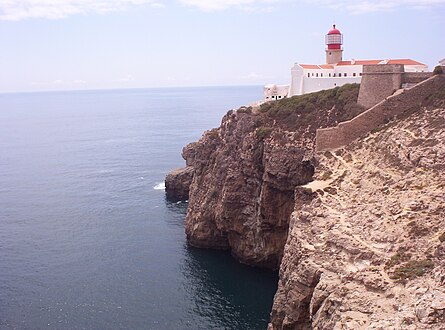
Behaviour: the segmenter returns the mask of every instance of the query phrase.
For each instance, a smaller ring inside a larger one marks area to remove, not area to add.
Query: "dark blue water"
[[[166,202],[163,190],[158,189],[168,171],[184,165],[180,155],[182,146],[199,138],[204,130],[218,126],[222,116],[229,109],[261,98],[259,86],[234,88],[207,88],[128,90],[16,94],[0,94],[0,329],[261,329],[266,327],[277,280],[276,273],[254,269],[238,264],[226,253],[189,248],[186,244],[183,223],[187,205]]]

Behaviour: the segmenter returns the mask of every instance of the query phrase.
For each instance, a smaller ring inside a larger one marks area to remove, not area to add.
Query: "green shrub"
[[[443,74],[443,67],[439,65],[435,67],[433,71],[433,73],[434,75]]]
[[[274,119],[285,119],[293,114],[298,115],[298,120],[301,125],[304,125],[312,120],[311,116],[313,112],[319,112],[323,110],[327,111],[335,107],[336,112],[340,113],[343,121],[353,118],[364,109],[357,105],[357,101],[359,90],[359,84],[347,84],[342,86],[322,91],[295,96],[272,102],[268,102],[261,105],[260,112],[265,113],[270,117]]]
[[[270,127],[261,127],[256,130],[256,136],[261,140],[262,140],[268,137],[271,133],[273,129]]]
[[[403,262],[409,261],[411,257],[411,255],[407,253],[406,253],[404,249],[400,249],[397,253],[392,256],[390,260],[386,262],[385,267],[385,269],[388,269],[397,265]]]
[[[422,260],[414,260],[410,261],[394,270],[394,271],[390,276],[390,278],[399,281],[403,282],[408,279],[412,279],[416,277],[422,276],[428,271],[434,267],[434,263],[428,259]]]

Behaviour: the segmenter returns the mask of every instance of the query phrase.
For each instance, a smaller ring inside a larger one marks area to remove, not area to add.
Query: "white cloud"
[[[209,11],[223,10],[225,9],[234,8],[246,10],[253,10],[262,7],[266,6],[266,10],[270,4],[279,2],[284,0],[178,0],[182,3],[189,6],[196,7],[202,10]]]
[[[5,20],[12,20],[16,21],[31,18],[61,19],[72,15],[79,14],[97,13],[102,14],[111,12],[124,10],[131,6],[135,6],[148,5],[154,8],[164,8],[162,1],[150,0],[0,0],[0,19]]]
[[[425,9],[445,5],[445,0],[374,0],[370,1],[338,0],[306,0],[307,2],[315,4],[327,6],[333,8],[347,11],[355,14],[359,14],[372,12],[385,11],[392,10],[401,7],[408,8]]]
[[[62,19],[72,15],[96,13],[103,14],[110,12],[121,11],[134,6],[148,6],[157,9],[165,8],[165,4],[166,0],[0,0],[0,20],[21,20],[31,18]],[[411,8],[430,8],[438,6],[445,6],[445,0],[368,0],[364,1],[344,0],[305,0],[305,2],[319,6],[325,6],[358,14],[363,13],[395,9],[400,7]],[[212,11],[223,10],[232,8],[244,10],[270,10],[276,3],[292,3],[292,0],[176,0],[177,2],[206,11]]]
[[[394,9],[399,7],[420,8],[430,8],[436,6],[441,6],[445,5],[445,0],[368,0],[364,1],[350,0],[306,0],[307,3],[311,3],[316,5],[345,10],[352,13],[361,13],[381,11]],[[186,5],[198,8],[205,11],[213,11],[234,8],[246,10],[259,9],[270,9],[272,3],[291,3],[293,0],[178,0],[182,3]]]

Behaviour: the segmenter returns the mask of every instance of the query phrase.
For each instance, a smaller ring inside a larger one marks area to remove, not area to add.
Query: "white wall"
[[[355,77],[349,76],[351,77],[334,77],[312,78],[304,77],[303,80],[304,89],[303,93],[309,93],[318,91],[326,89],[330,89],[350,83],[360,83],[361,79],[360,76]]]
[[[289,96],[300,95],[303,93],[303,70],[299,65],[295,64],[293,68],[291,70],[291,84],[289,94]]]

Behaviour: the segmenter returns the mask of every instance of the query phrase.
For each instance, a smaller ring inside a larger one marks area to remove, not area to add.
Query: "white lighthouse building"
[[[362,60],[355,60],[343,61],[343,34],[333,25],[332,29],[328,31],[325,39],[326,47],[326,64],[304,64],[296,63],[291,69],[291,85],[266,85],[264,88],[264,101],[268,101],[314,92],[339,86],[349,83],[360,83],[364,65],[395,64],[399,64],[404,65],[405,72],[428,72],[428,67],[424,64],[410,59]]]

